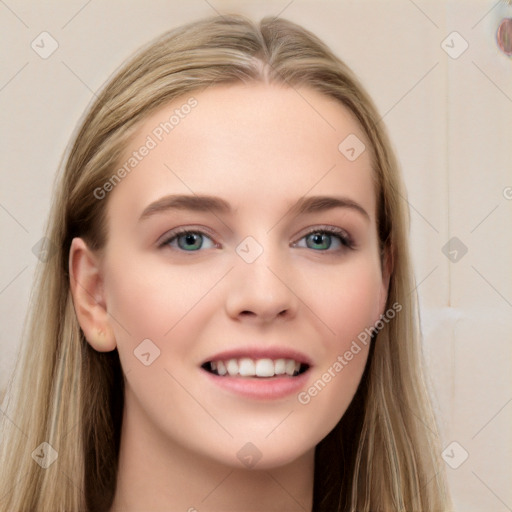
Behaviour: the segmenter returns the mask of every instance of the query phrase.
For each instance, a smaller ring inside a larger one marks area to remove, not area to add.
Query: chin
[[[234,469],[251,471],[266,470],[281,468],[293,463],[302,457],[306,456],[315,446],[313,442],[305,444],[304,439],[297,439],[296,443],[291,443],[284,445],[280,442],[272,442],[262,436],[263,440],[259,441],[254,439],[241,442],[237,441],[230,442],[230,446],[225,448],[222,452],[217,452],[210,455],[211,458],[217,462]]]

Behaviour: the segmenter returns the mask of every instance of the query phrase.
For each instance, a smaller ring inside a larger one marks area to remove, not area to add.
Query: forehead
[[[178,98],[154,112],[142,122],[127,148],[119,165],[128,169],[126,176],[111,193],[110,202],[115,203],[130,203],[138,213],[150,202],[170,193],[219,195],[233,203],[234,207],[261,208],[309,195],[336,193],[347,195],[363,204],[373,219],[375,212],[375,196],[369,142],[354,115],[338,101],[310,88],[297,89],[259,83],[216,86]]]

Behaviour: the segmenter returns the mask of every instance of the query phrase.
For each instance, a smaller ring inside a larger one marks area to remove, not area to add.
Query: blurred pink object
[[[506,55],[511,56],[512,54],[512,18],[504,18],[501,22],[498,28],[497,35],[496,34],[498,44],[500,48]]]

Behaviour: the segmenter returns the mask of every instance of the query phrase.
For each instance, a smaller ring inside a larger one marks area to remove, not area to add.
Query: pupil
[[[311,240],[313,245],[317,248],[327,249],[331,246],[330,242],[329,235],[324,234],[320,233],[316,233],[312,235],[311,236]]]
[[[201,235],[199,235],[192,233],[188,233],[184,235],[182,235],[181,241],[183,244],[182,248],[185,249],[195,249],[200,247],[201,245],[201,241],[199,237]]]

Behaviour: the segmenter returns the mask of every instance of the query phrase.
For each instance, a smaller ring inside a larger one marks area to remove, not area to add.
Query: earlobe
[[[113,351],[116,347],[115,336],[110,324],[110,318],[107,312],[103,286],[103,281],[99,264],[99,259],[81,238],[74,238],[71,244],[69,258],[70,289],[72,294],[74,306],[78,321],[89,344],[96,350],[102,352]]]

